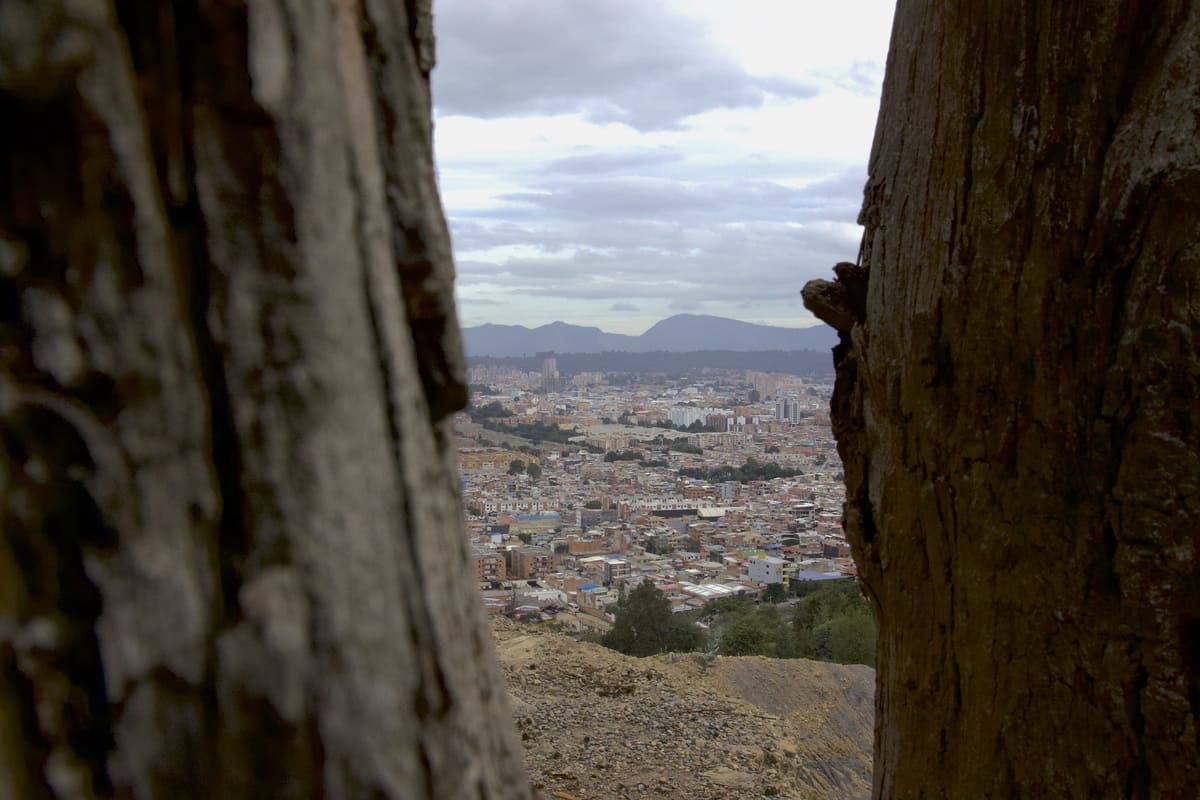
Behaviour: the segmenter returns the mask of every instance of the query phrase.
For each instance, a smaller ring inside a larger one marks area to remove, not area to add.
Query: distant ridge
[[[562,353],[597,353],[618,351],[634,353],[659,352],[686,352],[707,350],[742,351],[765,351],[828,350],[837,344],[836,333],[829,326],[822,324],[807,328],[789,328],[760,325],[709,315],[681,314],[660,321],[639,336],[608,333],[596,327],[588,327],[556,322],[530,329],[524,326],[487,324],[464,329],[465,348],[469,357],[508,357],[531,356],[538,352],[551,351]]]
[[[595,353],[565,353],[556,351],[557,367],[562,374],[572,375],[584,372],[656,374],[666,376],[681,376],[707,369],[744,370],[785,373],[800,376],[830,376],[833,372],[833,359],[828,351],[806,350],[744,351],[708,351],[675,352],[663,351],[642,352],[610,351]],[[541,360],[535,356],[469,356],[469,364],[483,366],[499,366],[528,371],[541,370]]]

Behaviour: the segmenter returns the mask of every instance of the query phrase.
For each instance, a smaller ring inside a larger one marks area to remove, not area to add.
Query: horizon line
[[[755,322],[712,314],[702,314],[690,312],[681,312],[661,319],[651,324],[640,333],[634,334],[611,332],[595,324],[589,325],[574,323],[559,319],[546,323],[531,326],[515,323],[493,322],[484,322],[472,325],[460,324],[461,330],[466,330],[488,326],[516,328],[531,331],[554,325],[566,325],[582,328],[593,328],[610,335],[628,336],[632,338],[640,337],[662,322],[680,317],[696,317],[725,320],[760,327],[774,328],[784,330],[805,330],[815,327],[827,325],[823,321],[814,318],[811,324],[794,326],[770,324]]]

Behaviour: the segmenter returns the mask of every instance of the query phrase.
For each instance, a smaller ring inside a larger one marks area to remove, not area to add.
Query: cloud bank
[[[827,274],[833,262],[855,258],[861,233],[856,223],[887,40],[870,59],[855,57],[864,47],[857,39],[843,62],[836,47],[829,62],[754,72],[746,65],[764,50],[751,41],[738,44],[716,14],[729,12],[702,2],[677,6],[626,0],[441,0],[434,10],[439,59],[433,78],[439,172],[458,265],[458,294],[465,324],[490,322],[538,325],[557,319],[633,334],[675,311],[700,311],[773,324],[811,324],[799,301],[799,289],[808,278]],[[782,14],[807,4],[778,3]],[[845,36],[861,36],[847,20]]]

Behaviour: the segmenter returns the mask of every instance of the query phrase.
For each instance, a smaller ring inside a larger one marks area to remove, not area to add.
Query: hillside
[[[715,316],[680,314],[658,322],[639,336],[608,333],[598,328],[556,322],[534,328],[515,325],[484,325],[464,328],[463,332],[466,351],[470,357],[494,356],[499,357],[530,356],[542,351],[554,351],[560,353],[596,353],[616,351],[632,353],[645,353],[659,351],[684,352],[706,350],[742,351],[813,350],[826,351],[836,344],[836,336],[832,328],[822,324],[807,328],[793,328],[759,325]]]
[[[807,328],[794,328],[760,325],[710,315],[678,314],[657,323],[638,337],[639,349],[646,351],[688,351],[710,349],[741,351],[772,350],[828,350],[838,343],[832,327],[822,324]]]
[[[833,368],[832,360],[827,349],[822,351],[810,350],[788,351],[715,351],[631,353],[627,352],[577,353],[558,351],[556,357],[558,370],[566,375],[589,371],[679,375],[707,368],[779,372],[796,375],[831,375]],[[505,357],[471,356],[471,365],[498,365],[527,370],[540,370],[541,360],[535,357]]]
[[[823,798],[865,798],[870,795],[874,671],[866,667],[752,657],[707,659],[691,654],[635,659],[540,628],[496,618],[493,629],[531,779],[546,798],[596,800],[648,797],[718,800],[734,797],[775,797],[791,800]]]

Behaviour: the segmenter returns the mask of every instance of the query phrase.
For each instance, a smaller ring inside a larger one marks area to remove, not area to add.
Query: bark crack
[[[385,178],[385,197],[392,226],[391,241],[394,263],[401,290],[406,322],[419,357],[417,366],[430,416],[435,423],[466,406],[467,395],[460,343],[452,296],[453,269],[448,237],[437,193],[429,188],[435,183],[432,173],[425,174],[412,163],[403,163],[406,152],[432,164],[432,130],[427,124],[414,124],[413,105],[428,106],[429,95],[408,83],[402,90],[394,72],[401,67],[382,45],[376,21],[365,3],[361,7],[360,28],[370,76],[379,152],[383,155],[381,167]],[[432,21],[424,0],[407,0],[421,7],[410,11],[408,23],[417,26],[411,34],[431,50],[427,60],[432,64],[432,28],[425,34],[422,19]],[[419,50],[411,56],[421,63]]]
[[[184,134],[188,141],[185,151],[187,182],[186,225],[176,227],[188,265],[183,272],[190,277],[188,310],[199,370],[208,406],[209,458],[219,498],[217,525],[216,558],[221,588],[216,618],[232,626],[241,618],[238,595],[244,577],[245,561],[250,549],[250,537],[245,516],[246,502],[243,485],[242,446],[234,417],[232,399],[221,351],[208,324],[212,299],[208,254],[202,227],[203,216],[197,199],[191,129],[189,124]]]
[[[406,545],[414,560],[418,551],[418,524],[413,507],[413,493],[404,489],[409,468],[402,454],[402,412],[396,401],[397,393],[391,347],[386,333],[373,279],[370,249],[364,234],[366,226],[361,201],[361,183],[357,171],[360,167],[352,151],[348,155],[352,197],[356,199],[354,214],[355,241],[359,251],[361,293],[366,311],[375,361],[381,382],[380,386],[392,458],[399,483],[397,492],[401,519],[400,529],[406,536]],[[452,695],[446,683],[446,677],[438,661],[432,633],[436,628],[427,603],[419,600],[409,604],[409,635],[412,652],[418,656],[417,678],[413,692],[412,710],[421,723],[445,717],[449,711]],[[424,735],[417,737],[418,757],[426,797],[435,797],[438,778],[425,737],[430,735],[430,725],[421,724]],[[427,597],[423,570],[418,567],[408,573],[405,583],[412,587],[413,597]]]

